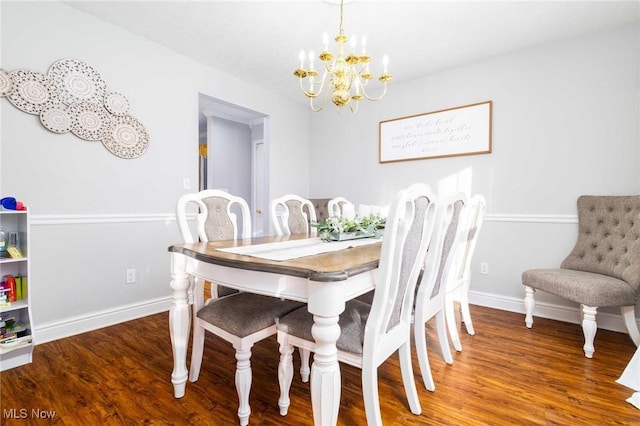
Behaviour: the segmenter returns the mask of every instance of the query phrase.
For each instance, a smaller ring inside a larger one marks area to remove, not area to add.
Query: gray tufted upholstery
[[[522,275],[522,282],[525,287],[526,326],[530,328],[533,324],[534,290],[541,290],[567,299],[582,305],[583,315],[582,324],[585,336],[585,355],[590,358],[593,354],[593,341],[597,327],[595,320],[597,307],[620,306],[630,335],[637,346],[640,342],[640,336],[633,311],[640,298],[640,196],[579,196],[578,203],[579,234],[575,247],[569,255],[561,264],[560,269],[535,269],[524,271]]]
[[[317,220],[319,222],[324,220],[329,217],[328,208],[328,203],[331,198],[313,198],[309,199],[315,208]]]
[[[588,306],[615,306],[636,305],[640,294],[640,196],[581,196],[578,200],[579,234],[575,247],[558,269],[536,269],[525,271],[522,278],[523,284],[534,288],[539,289]]]

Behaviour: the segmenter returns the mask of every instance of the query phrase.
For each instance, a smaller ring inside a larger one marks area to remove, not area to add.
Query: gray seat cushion
[[[522,283],[527,286],[554,294],[575,302],[589,306],[599,307],[608,306],[621,306],[632,305],[636,297],[636,291],[624,281],[607,275],[566,269],[534,269],[525,271],[522,275]]]
[[[347,302],[345,307],[345,311],[339,316],[339,325],[341,329],[341,334],[336,344],[338,350],[352,353],[362,355],[363,351],[364,332],[371,305],[354,299]],[[286,332],[291,335],[308,341],[315,342],[311,332],[311,328],[313,324],[313,317],[308,311],[306,306],[294,311],[279,319],[278,329]]]
[[[306,311],[306,307],[304,303],[286,300],[244,292],[231,295],[213,300],[198,311],[197,317],[234,335],[241,337],[245,337],[251,334],[276,324],[276,318],[281,318],[290,312],[303,306]]]

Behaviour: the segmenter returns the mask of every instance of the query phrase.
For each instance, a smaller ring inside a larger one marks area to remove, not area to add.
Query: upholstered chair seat
[[[362,355],[363,351],[364,333],[366,323],[371,309],[371,305],[354,299],[349,301],[345,304],[345,311],[340,315],[339,324],[341,330],[341,334],[336,344],[338,350],[358,355]],[[314,323],[313,315],[309,313],[307,309],[298,309],[283,317],[279,322],[279,328],[287,331],[289,335],[312,342],[314,339],[311,333],[311,329]]]
[[[275,299],[272,297],[243,292],[212,300],[197,312],[197,317],[207,323],[238,337],[243,338],[259,331],[276,325],[277,319],[298,308],[306,306],[302,303],[286,300]]]
[[[566,269],[535,269],[523,272],[523,281],[532,287],[584,305],[601,307],[612,306],[622,306],[637,298],[637,290],[632,287],[625,281],[611,276],[589,272]]]

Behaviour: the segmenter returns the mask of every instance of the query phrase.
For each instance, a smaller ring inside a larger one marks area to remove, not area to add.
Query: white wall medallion
[[[59,103],[59,93],[58,89],[52,81],[45,75],[41,73],[27,70],[16,70],[9,73],[15,89],[6,97],[14,106],[25,112],[32,114],[39,114],[42,110]]]
[[[71,117],[72,122],[71,127],[71,132],[82,139],[90,141],[98,141],[102,138],[106,130],[110,128],[112,117],[104,107],[103,105],[88,101],[78,101],[69,106],[67,111]]]
[[[9,72],[0,67],[0,97],[5,97],[17,108],[29,114],[39,115],[40,122],[47,129],[55,133],[65,133],[70,132],[81,139],[89,141],[102,141],[102,145],[109,151],[120,158],[130,159],[140,157],[148,148],[151,139],[146,129],[138,120],[129,114],[129,100],[122,94],[109,89],[97,70],[83,61],[72,59],[61,59],[52,64],[46,74],[28,70],[20,69]]]
[[[48,71],[48,75],[60,89],[62,102],[68,105],[80,100],[88,100],[96,102],[102,102],[106,89],[106,84],[98,72],[92,67],[84,62],[73,59],[63,59],[52,64]]]
[[[143,125],[135,118],[130,115],[123,115],[114,117],[112,122],[112,126],[104,135],[102,141],[103,145],[112,153],[117,156],[123,158],[136,158],[142,155],[148,147],[149,143],[149,136]]]
[[[14,87],[11,78],[7,72],[3,69],[0,68],[0,96],[8,96],[12,91]]]
[[[126,114],[129,109],[129,103],[126,97],[120,93],[112,92],[108,92],[104,97],[104,104],[106,109],[112,114],[117,116]]]
[[[65,106],[61,104],[58,104],[41,111],[40,116],[40,120],[44,127],[53,132],[58,133],[65,133],[71,131],[72,120]]]

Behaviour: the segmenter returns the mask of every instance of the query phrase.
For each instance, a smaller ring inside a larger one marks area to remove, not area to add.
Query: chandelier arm
[[[303,82],[304,78],[300,77],[299,80],[300,89],[301,89],[305,96],[310,97],[311,99],[310,92],[306,90],[303,86]]]
[[[376,101],[380,100],[386,95],[387,89],[387,83],[384,83],[383,89],[383,93],[380,96],[376,97],[369,96],[366,92],[364,86],[361,86],[361,94],[368,100],[372,101]]]

